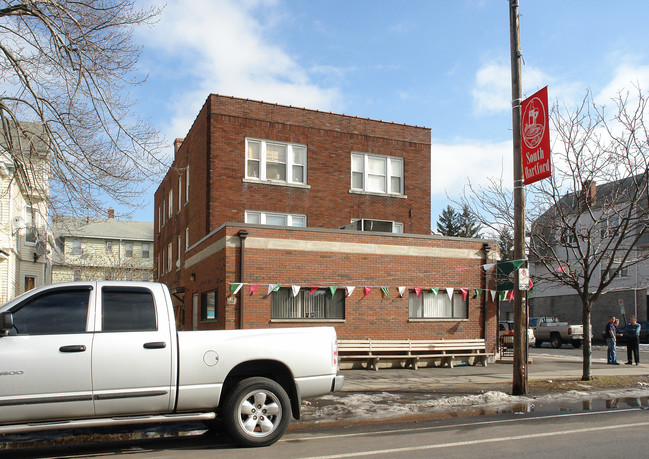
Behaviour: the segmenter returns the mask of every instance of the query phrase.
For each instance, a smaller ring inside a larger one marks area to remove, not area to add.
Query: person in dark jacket
[[[605,333],[607,346],[608,346],[607,355],[607,364],[619,365],[616,354],[616,328],[615,326],[616,320],[615,316],[610,316],[609,321],[606,327]]]
[[[640,364],[639,363],[639,340],[641,325],[637,323],[636,317],[630,317],[630,323],[624,328],[624,337],[626,342],[627,350],[627,360],[626,364],[631,366],[632,362],[632,353],[636,365]]]

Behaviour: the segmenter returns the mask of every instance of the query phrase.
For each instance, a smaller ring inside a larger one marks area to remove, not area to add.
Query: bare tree
[[[592,336],[591,313],[594,304],[602,295],[616,286],[616,280],[627,268],[649,259],[647,226],[649,222],[648,201],[648,171],[649,133],[647,129],[647,98],[638,87],[634,92],[621,92],[614,98],[611,110],[596,104],[589,92],[575,110],[552,108],[551,119],[553,128],[553,177],[528,187],[527,221],[528,233],[528,252],[536,283],[542,288],[561,289],[577,295],[581,303],[585,338]],[[511,191],[505,188],[502,180],[492,180],[487,187],[468,186],[459,201],[471,206],[473,211],[481,217],[483,226],[495,229],[511,227]],[[584,339],[582,380],[591,380],[591,340]]]
[[[49,195],[53,211],[60,214],[93,214],[106,209],[105,201],[136,205],[141,183],[163,170],[157,156],[160,146],[157,132],[134,114],[127,89],[144,81],[137,78],[136,69],[140,48],[133,42],[132,33],[137,26],[151,23],[159,13],[158,9],[138,9],[135,0],[80,0],[76,1],[50,0],[0,0],[0,76],[3,82],[0,94],[0,142],[17,170],[26,169],[26,176],[35,175],[29,172],[34,166],[31,154],[20,142],[36,138],[48,148],[50,182]],[[34,188],[45,187],[36,182],[29,185]]]

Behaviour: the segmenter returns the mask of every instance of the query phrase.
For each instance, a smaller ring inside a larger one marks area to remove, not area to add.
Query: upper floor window
[[[403,223],[399,222],[388,221],[367,219],[353,219],[350,225],[345,227],[345,229],[355,229],[359,231],[385,232],[396,233],[403,233]]]
[[[351,189],[355,191],[362,191],[376,193],[402,195],[404,191],[403,178],[403,158],[372,155],[364,153],[352,153],[351,158]]]
[[[189,248],[189,228],[188,226],[185,230],[185,250],[188,250]]]
[[[133,242],[126,242],[125,245],[125,256],[129,258],[131,258],[134,256],[133,249]]]
[[[173,190],[170,190],[169,194],[168,209],[168,218],[171,219],[173,215]]]
[[[180,175],[178,181],[178,212],[180,212],[182,208],[182,175]]]
[[[109,240],[105,241],[105,251],[107,254],[112,253],[112,241],[107,241]]]
[[[602,221],[601,236],[603,238],[610,237],[614,237],[618,235],[620,223],[620,219],[619,216],[612,216],[607,218]]]
[[[36,244],[36,231],[35,227],[36,219],[35,213],[33,207],[29,206],[25,208],[25,232],[24,232],[26,244]]]
[[[185,202],[187,203],[189,200],[189,173],[190,169],[188,164],[185,171]]]
[[[172,268],[173,260],[173,244],[169,242],[168,246],[167,259],[167,272],[171,272]]]
[[[71,255],[79,255],[79,256],[83,254],[83,249],[81,241],[77,240],[73,240],[72,246]]]
[[[147,259],[150,258],[150,244],[148,243],[142,243],[142,257],[143,259]]]
[[[306,216],[297,214],[273,213],[269,212],[247,211],[245,213],[245,223],[262,224],[266,225],[283,226],[306,227]]]
[[[263,181],[282,182],[292,184],[306,184],[306,146],[302,145],[254,139],[246,139],[246,178]]]

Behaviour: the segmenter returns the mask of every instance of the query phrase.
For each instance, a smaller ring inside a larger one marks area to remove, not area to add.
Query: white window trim
[[[185,203],[186,205],[189,201],[189,189],[190,183],[189,181],[190,167],[191,166],[187,165],[185,173]]]
[[[298,186],[306,187],[308,182],[307,175],[308,153],[307,146],[303,144],[292,143],[254,138],[245,138],[245,172],[244,181],[270,183],[279,185]],[[267,179],[266,174],[266,160],[267,144],[275,144],[282,145],[287,147],[286,170],[286,181],[280,180]],[[255,142],[259,142],[260,146],[259,169],[259,177],[250,177],[248,169],[248,146],[250,141]],[[292,151],[293,147],[299,147],[304,149],[304,164],[302,164],[304,170],[303,181],[292,181],[292,169],[294,165]]]
[[[352,151],[350,158],[350,193],[356,193],[373,195],[399,197],[405,197],[405,170],[404,159],[400,157],[381,155]],[[385,171],[385,186],[386,192],[371,191],[367,190],[368,176],[368,161],[370,158],[385,159],[386,166]],[[353,188],[353,175],[354,171],[351,166],[353,156],[363,157],[363,188]],[[391,171],[392,165],[392,159],[401,162],[400,189],[398,192],[394,192],[390,191],[391,185],[391,177],[394,176]]]
[[[187,251],[189,248],[189,227],[186,227],[185,232],[185,250]]]
[[[178,181],[178,209],[177,213],[181,213],[179,212],[181,211],[183,206],[182,199],[182,175],[180,175]]]
[[[177,247],[178,245],[177,255],[176,270],[180,270],[181,266],[181,262],[182,242],[182,236],[178,235],[177,240]]]
[[[287,224],[286,227],[303,228],[307,227],[307,216],[304,214],[292,214],[276,212],[250,211],[245,211],[245,222],[248,223],[248,218],[250,214],[260,214],[260,224],[267,225],[266,220],[268,216],[277,216],[286,217]],[[303,218],[305,225],[303,226],[293,226],[292,222],[294,218]]]
[[[169,192],[168,212],[168,218],[170,221],[173,216],[173,190],[172,188]]]
[[[37,214],[34,206],[26,206],[24,210],[25,229],[23,233],[23,238],[25,246],[36,246],[38,239],[36,232],[37,224]],[[34,236],[34,242],[27,241],[27,234],[30,229]],[[31,209],[31,229],[29,227],[30,223],[28,217],[27,218],[28,209]]]
[[[392,233],[395,234],[403,234],[404,232],[404,223],[400,222],[384,220],[373,219],[369,219],[363,218],[365,219],[351,219],[351,223],[353,223],[357,222],[361,220],[371,220],[384,222],[388,222],[392,223]],[[400,230],[402,231],[396,231],[394,230],[398,228],[402,229]]]
[[[168,273],[172,271],[173,257],[173,243],[169,243],[168,245],[167,254],[167,270],[166,272]]]

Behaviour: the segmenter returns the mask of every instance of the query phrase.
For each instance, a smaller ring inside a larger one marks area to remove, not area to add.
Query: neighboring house
[[[558,205],[562,206],[564,217],[558,219],[556,209],[550,209],[534,224],[540,227],[531,232],[542,231],[544,240],[557,241],[552,250],[566,261],[552,268],[559,272],[573,270],[578,275],[580,260],[574,248],[580,243],[585,252],[590,254],[591,260],[601,259],[603,263],[612,262],[613,266],[623,266],[593,306],[591,320],[594,338],[599,339],[610,315],[616,315],[623,323],[634,315],[640,320],[648,320],[649,254],[649,234],[640,235],[637,230],[647,224],[647,194],[635,201],[636,210],[632,213],[631,228],[625,234],[621,233],[620,225],[629,206],[628,192],[639,183],[644,186],[640,176],[597,185],[593,182],[586,183],[581,191],[564,196]],[[529,298],[530,316],[557,316],[560,320],[582,324],[582,306],[580,298],[572,288],[547,280],[547,271],[540,261],[530,255],[530,270],[535,282]],[[621,250],[614,256],[609,248],[617,245],[632,248],[629,267],[620,263]],[[599,284],[601,273],[601,262],[596,268],[591,284],[591,291]],[[583,202],[588,202],[588,211],[584,207]],[[585,244],[590,244],[587,250]]]
[[[56,244],[53,260],[53,282],[62,282],[82,280],[118,280],[151,281],[153,276],[153,223],[121,220],[114,219],[114,210],[110,207],[107,219],[72,217],[58,217],[53,219],[52,228]]]
[[[334,325],[340,338],[405,339],[486,338],[493,353],[496,339],[496,304],[484,289],[489,288],[483,265],[496,259],[496,241],[430,236],[431,148],[430,129],[210,94],[186,137],[176,141],[175,160],[155,194],[155,277],[172,289],[179,327],[186,329],[272,327]]]
[[[0,131],[0,304],[10,300],[28,290],[51,282],[50,246],[47,229],[49,189],[49,170],[47,137],[41,124],[20,123],[20,133],[14,128]]]

